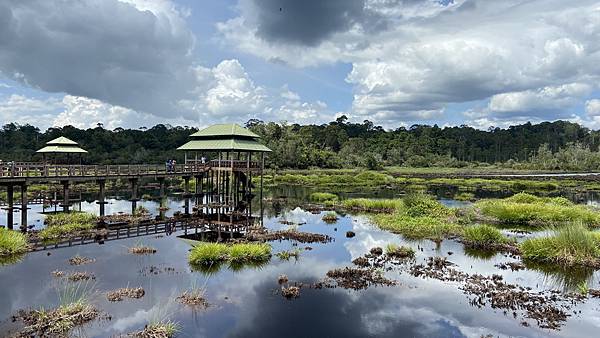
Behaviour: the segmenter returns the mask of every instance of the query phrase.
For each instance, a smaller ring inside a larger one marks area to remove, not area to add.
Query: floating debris
[[[77,255],[69,259],[69,264],[72,265],[78,266],[79,265],[89,264],[95,262],[95,259],[90,258],[86,257],[82,257],[82,256]]]
[[[122,301],[124,297],[136,299],[142,298],[145,294],[145,290],[140,287],[136,288],[122,288],[115,290],[107,292],[107,299],[112,302]]]
[[[95,279],[95,277],[92,273],[84,272],[74,272],[70,274],[69,274],[67,278],[70,282],[71,281],[75,282],[85,280]]]
[[[383,254],[383,249],[380,247],[375,247],[370,250],[370,252],[373,256],[374,255],[378,256]]]
[[[335,282],[335,286],[326,281],[324,286],[331,287],[338,286],[347,289],[359,290],[366,289],[370,286],[378,285],[383,286],[391,286],[396,284],[396,282],[389,279],[385,278],[381,272],[372,268],[368,269],[360,269],[348,267],[331,270],[327,272],[327,277]]]
[[[288,282],[288,278],[287,275],[283,274],[281,275],[279,275],[278,280],[278,284],[283,284]]]
[[[298,286],[282,286],[281,288],[281,292],[282,296],[288,299],[294,299],[299,297],[300,295],[300,287]]]
[[[157,250],[151,247],[142,245],[140,245],[133,247],[129,248],[129,252],[133,254],[144,255],[157,253]]]
[[[58,270],[55,270],[50,273],[55,277],[59,278],[64,276],[66,272]]]
[[[358,257],[352,261],[352,263],[360,267],[369,267],[370,265],[369,261],[367,258],[363,257]]]
[[[498,269],[506,270],[510,269],[512,271],[517,271],[526,269],[525,265],[523,263],[519,262],[510,262],[506,263],[500,263],[495,265],[495,267],[500,268]]]
[[[203,289],[192,289],[184,291],[181,295],[176,298],[180,303],[191,306],[195,306],[205,308],[209,307],[210,304],[206,301],[205,297],[205,293]]]
[[[154,275],[158,275],[163,273],[172,274],[176,274],[180,273],[176,271],[175,268],[166,266],[156,266],[152,265],[150,266],[146,266],[139,270],[138,273],[143,276]]]
[[[347,231],[346,233],[346,237],[348,238],[352,238],[355,237],[355,232],[351,231]]]
[[[284,230],[272,232],[267,232],[259,233],[255,232],[248,234],[247,239],[253,241],[294,240],[303,243],[327,243],[332,241],[333,239],[327,235],[296,231],[298,230],[289,229],[288,230]]]

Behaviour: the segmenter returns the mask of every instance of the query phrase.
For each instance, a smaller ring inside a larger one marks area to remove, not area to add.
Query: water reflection
[[[561,331],[546,331],[531,327],[523,327],[514,319],[490,308],[473,308],[456,284],[417,278],[398,271],[388,272],[389,276],[399,281],[396,287],[376,287],[357,292],[340,289],[316,290],[302,287],[300,298],[289,302],[279,294],[278,276],[285,273],[292,282],[311,283],[322,279],[330,269],[351,265],[351,260],[363,255],[375,246],[383,247],[390,242],[415,248],[417,262],[423,262],[429,257],[439,255],[447,257],[457,268],[470,274],[501,274],[506,281],[539,290],[555,288],[570,289],[584,280],[597,289],[598,274],[592,271],[554,270],[528,265],[528,269],[514,272],[497,269],[494,265],[516,260],[497,253],[473,253],[455,241],[445,240],[438,246],[430,241],[406,241],[400,236],[377,230],[365,216],[342,215],[335,225],[327,225],[321,220],[322,214],[313,214],[291,204],[279,202],[276,206],[267,205],[265,224],[269,229],[284,229],[290,227],[278,221],[283,219],[299,224],[298,230],[325,234],[335,238],[331,243],[296,244],[288,241],[272,241],[272,253],[311,246],[311,250],[301,250],[300,259],[287,261],[273,259],[267,264],[256,267],[213,267],[207,272],[191,266],[187,262],[190,246],[179,231],[172,236],[139,238],[53,250],[49,256],[44,252],[30,253],[16,264],[0,266],[0,320],[0,334],[5,335],[12,325],[9,317],[19,309],[42,306],[52,307],[57,305],[56,280],[50,273],[55,270],[92,272],[96,277],[96,294],[92,302],[114,318],[106,323],[97,323],[85,329],[85,336],[104,337],[141,329],[149,321],[162,315],[181,323],[181,336],[231,337],[322,337],[479,337],[483,335],[533,337],[577,337],[594,336],[599,328],[596,312],[599,302],[591,299],[576,308],[583,312],[574,316]],[[192,286],[206,286],[206,299],[213,305],[204,311],[196,311],[176,302],[174,298]],[[146,294],[142,299],[111,303],[106,299],[105,291],[128,286],[145,288]],[[138,256],[127,253],[127,248],[138,244],[149,245],[158,251],[155,255]],[[79,266],[69,266],[68,259],[76,254],[97,259],[95,263]],[[112,199],[111,212],[129,211],[129,201]],[[182,209],[182,199],[169,198],[169,213]],[[158,208],[158,201],[139,202],[152,211]],[[98,207],[91,202],[83,202],[82,209],[92,211]],[[344,237],[347,230],[355,231],[356,237]],[[294,196],[307,196],[303,190]]]

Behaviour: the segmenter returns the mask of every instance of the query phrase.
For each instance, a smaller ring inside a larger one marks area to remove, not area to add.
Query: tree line
[[[416,125],[387,130],[367,120],[361,123],[351,123],[344,115],[329,123],[318,125],[304,125],[250,120],[244,125],[262,137],[262,141],[274,151],[267,157],[267,166],[276,169],[290,168],[303,169],[314,167],[325,168],[349,168],[362,167],[375,169],[386,166],[429,167],[464,167],[485,164],[494,164],[518,168],[578,170],[596,170],[600,165],[600,133],[571,122],[561,121],[534,124],[528,123],[507,128],[492,128],[480,130],[465,125],[441,128],[436,125]],[[70,126],[49,129],[43,132],[33,126],[8,123],[0,131],[0,160],[33,161],[41,159],[35,152],[51,139],[61,136],[74,140],[90,153],[84,155],[84,162],[97,164],[152,163],[163,163],[167,159],[183,160],[183,154],[174,150],[189,140],[189,136],[198,128],[165,125],[160,124],[148,129],[106,129],[100,123],[96,128],[81,129]]]

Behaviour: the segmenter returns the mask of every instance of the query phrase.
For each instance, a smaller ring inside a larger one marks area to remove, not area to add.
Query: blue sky
[[[593,1],[509,0],[498,2],[479,0],[438,1],[434,0],[239,0],[217,1],[168,0],[72,0],[57,2],[7,0],[0,4],[0,123],[30,123],[42,129],[69,124],[84,128],[102,123],[108,128],[137,128],[161,123],[202,126],[218,122],[243,123],[251,118],[280,122],[325,123],[345,113],[353,121],[369,120],[388,128],[418,124],[458,125],[465,124],[480,128],[565,119],[596,129],[600,127],[599,63],[600,59],[600,5]]]

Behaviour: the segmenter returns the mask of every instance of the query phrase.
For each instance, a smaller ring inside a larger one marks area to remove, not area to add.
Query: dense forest
[[[512,126],[506,129],[492,128],[485,131],[466,126],[444,127],[421,125],[414,125],[409,128],[400,127],[394,130],[387,130],[368,121],[361,123],[351,123],[343,116],[334,121],[320,125],[301,125],[250,120],[245,125],[261,136],[263,141],[273,150],[267,161],[269,168],[346,168],[363,167],[375,169],[385,166],[425,167],[429,166],[460,167],[488,164],[517,168],[539,169],[594,170],[600,166],[600,155],[598,151],[600,132],[590,130],[574,123],[562,121]],[[100,123],[97,127],[84,130],[70,126],[49,129],[43,132],[31,125],[19,125],[11,123],[4,125],[0,131],[0,159],[23,161],[40,159],[34,152],[48,141],[62,135],[76,141],[89,152],[84,157],[84,162],[104,164],[117,163],[162,163],[170,157],[182,161],[183,154],[174,150],[185,143],[196,128],[161,125],[138,130],[118,128],[113,130],[105,129]]]

